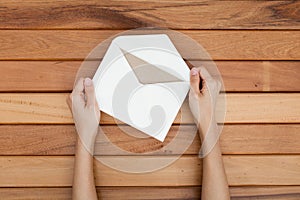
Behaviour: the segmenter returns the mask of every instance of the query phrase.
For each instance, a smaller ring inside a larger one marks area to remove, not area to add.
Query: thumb
[[[86,106],[94,106],[95,104],[95,92],[92,80],[89,78],[85,78],[84,83],[85,90],[86,102]]]
[[[199,71],[198,69],[194,67],[194,68],[191,69],[190,74],[190,83],[191,91],[196,94],[200,94],[200,88],[199,90],[200,82],[200,78]]]

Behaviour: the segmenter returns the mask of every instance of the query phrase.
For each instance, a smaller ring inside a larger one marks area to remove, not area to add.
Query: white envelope
[[[95,86],[96,96],[100,110],[137,129],[163,142],[185,98],[189,89],[189,68],[179,54],[168,36],[164,34],[155,34],[151,35],[135,35],[119,36],[113,40],[94,76],[93,81]]]

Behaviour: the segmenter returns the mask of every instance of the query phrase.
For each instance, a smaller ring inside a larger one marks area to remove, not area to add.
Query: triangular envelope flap
[[[114,39],[113,42],[122,49],[143,60],[154,65],[162,70],[166,71],[182,80],[189,81],[189,69],[188,67],[167,35],[163,34],[155,34],[151,35],[138,35],[120,36]]]
[[[180,75],[175,76],[170,73],[167,72],[168,68],[164,67],[159,67],[151,64],[147,62],[120,48],[129,65],[130,65],[138,80],[143,84],[151,84],[156,83],[171,82],[175,82],[182,81],[184,80],[178,78]],[[164,70],[160,69],[164,68]]]

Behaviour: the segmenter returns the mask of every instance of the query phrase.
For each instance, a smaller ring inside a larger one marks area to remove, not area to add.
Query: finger
[[[89,78],[85,78],[84,82],[84,86],[86,98],[86,105],[89,106],[94,106],[95,104],[95,93],[93,83],[91,79]]]
[[[72,93],[83,93],[84,89],[84,80],[85,79],[81,78],[77,81],[76,85],[75,85]]]
[[[200,80],[199,71],[198,69],[194,67],[194,69],[193,67],[190,71],[190,83],[191,91],[196,94],[199,94],[200,92],[199,86],[200,84]]]

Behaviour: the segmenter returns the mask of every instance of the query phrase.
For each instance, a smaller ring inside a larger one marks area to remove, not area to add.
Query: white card
[[[154,34],[152,35],[135,35],[119,36],[113,40],[94,76],[93,81],[95,86],[96,96],[100,110],[163,142],[189,90],[189,69],[167,35],[163,34]]]

